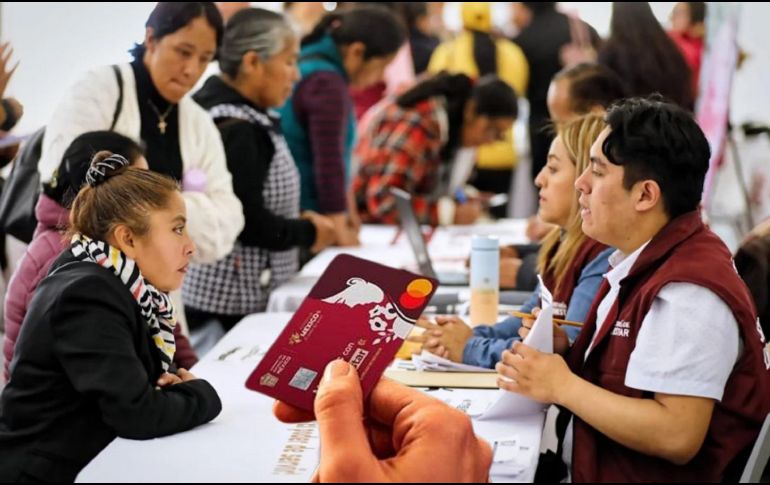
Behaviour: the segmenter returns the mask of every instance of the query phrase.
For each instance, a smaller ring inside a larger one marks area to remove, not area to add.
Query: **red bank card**
[[[335,258],[310,292],[276,341],[247,380],[246,387],[312,412],[315,395],[326,365],[333,360],[342,358],[358,370],[365,398],[375,385],[408,335],[438,286],[437,281],[348,255],[340,255]]]

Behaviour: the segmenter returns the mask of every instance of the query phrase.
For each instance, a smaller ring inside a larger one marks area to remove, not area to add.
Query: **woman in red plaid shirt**
[[[511,129],[517,115],[517,101],[514,91],[496,76],[486,76],[474,83],[464,74],[451,75],[442,72],[436,76],[421,82],[383,107],[361,135],[356,151],[359,168],[352,187],[358,209],[365,223],[397,223],[396,204],[388,189],[397,187],[411,193],[416,215],[422,223],[438,225],[438,199],[446,195],[446,187],[442,187],[439,174],[443,163],[451,161],[460,147],[475,147],[501,139]],[[451,223],[472,223],[480,213],[478,201],[457,201]]]

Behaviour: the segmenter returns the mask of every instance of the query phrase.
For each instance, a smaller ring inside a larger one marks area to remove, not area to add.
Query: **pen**
[[[552,318],[554,322],[562,325],[566,325],[576,327],[582,327],[583,323],[566,320],[556,318]],[[534,315],[527,313],[517,311],[513,311],[509,314],[516,317],[524,318],[537,319]]]

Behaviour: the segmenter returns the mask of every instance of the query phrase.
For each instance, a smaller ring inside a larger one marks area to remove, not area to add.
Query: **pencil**
[[[571,321],[555,318],[553,318],[553,322],[563,325],[571,326],[576,327],[582,327],[583,323]],[[527,313],[517,311],[513,311],[509,313],[515,317],[535,319],[537,318],[534,315]]]

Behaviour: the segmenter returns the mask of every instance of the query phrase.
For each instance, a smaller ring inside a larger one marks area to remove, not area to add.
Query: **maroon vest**
[[[543,281],[548,289],[553,292],[553,317],[563,319],[566,317],[567,307],[584,268],[608,247],[590,238],[586,238],[582,243],[567,269],[560,282],[562,286],[559,286],[551,271],[546,271],[543,277]],[[553,257],[558,249],[558,244],[552,250],[549,260]]]
[[[605,280],[587,317],[586,326],[571,349],[567,359],[571,369],[579,376],[614,393],[630,397],[653,399],[653,394],[624,386],[627,365],[643,320],[661,288],[671,282],[686,282],[709,288],[731,308],[738,323],[744,349],[726,384],[722,401],[716,403],[707,435],[699,453],[687,464],[681,466],[631,450],[609,439],[578,418],[574,416],[573,479],[577,482],[616,482],[721,481],[728,470],[733,471],[743,465],[735,459],[753,444],[765,417],[770,410],[770,373],[764,359],[765,346],[751,295],[735,270],[730,253],[718,237],[705,227],[698,212],[691,212],[673,220],[659,232],[642,252],[626,278],[622,280],[618,299],[610,311],[587,360],[583,358],[595,332],[597,307],[610,288]]]

